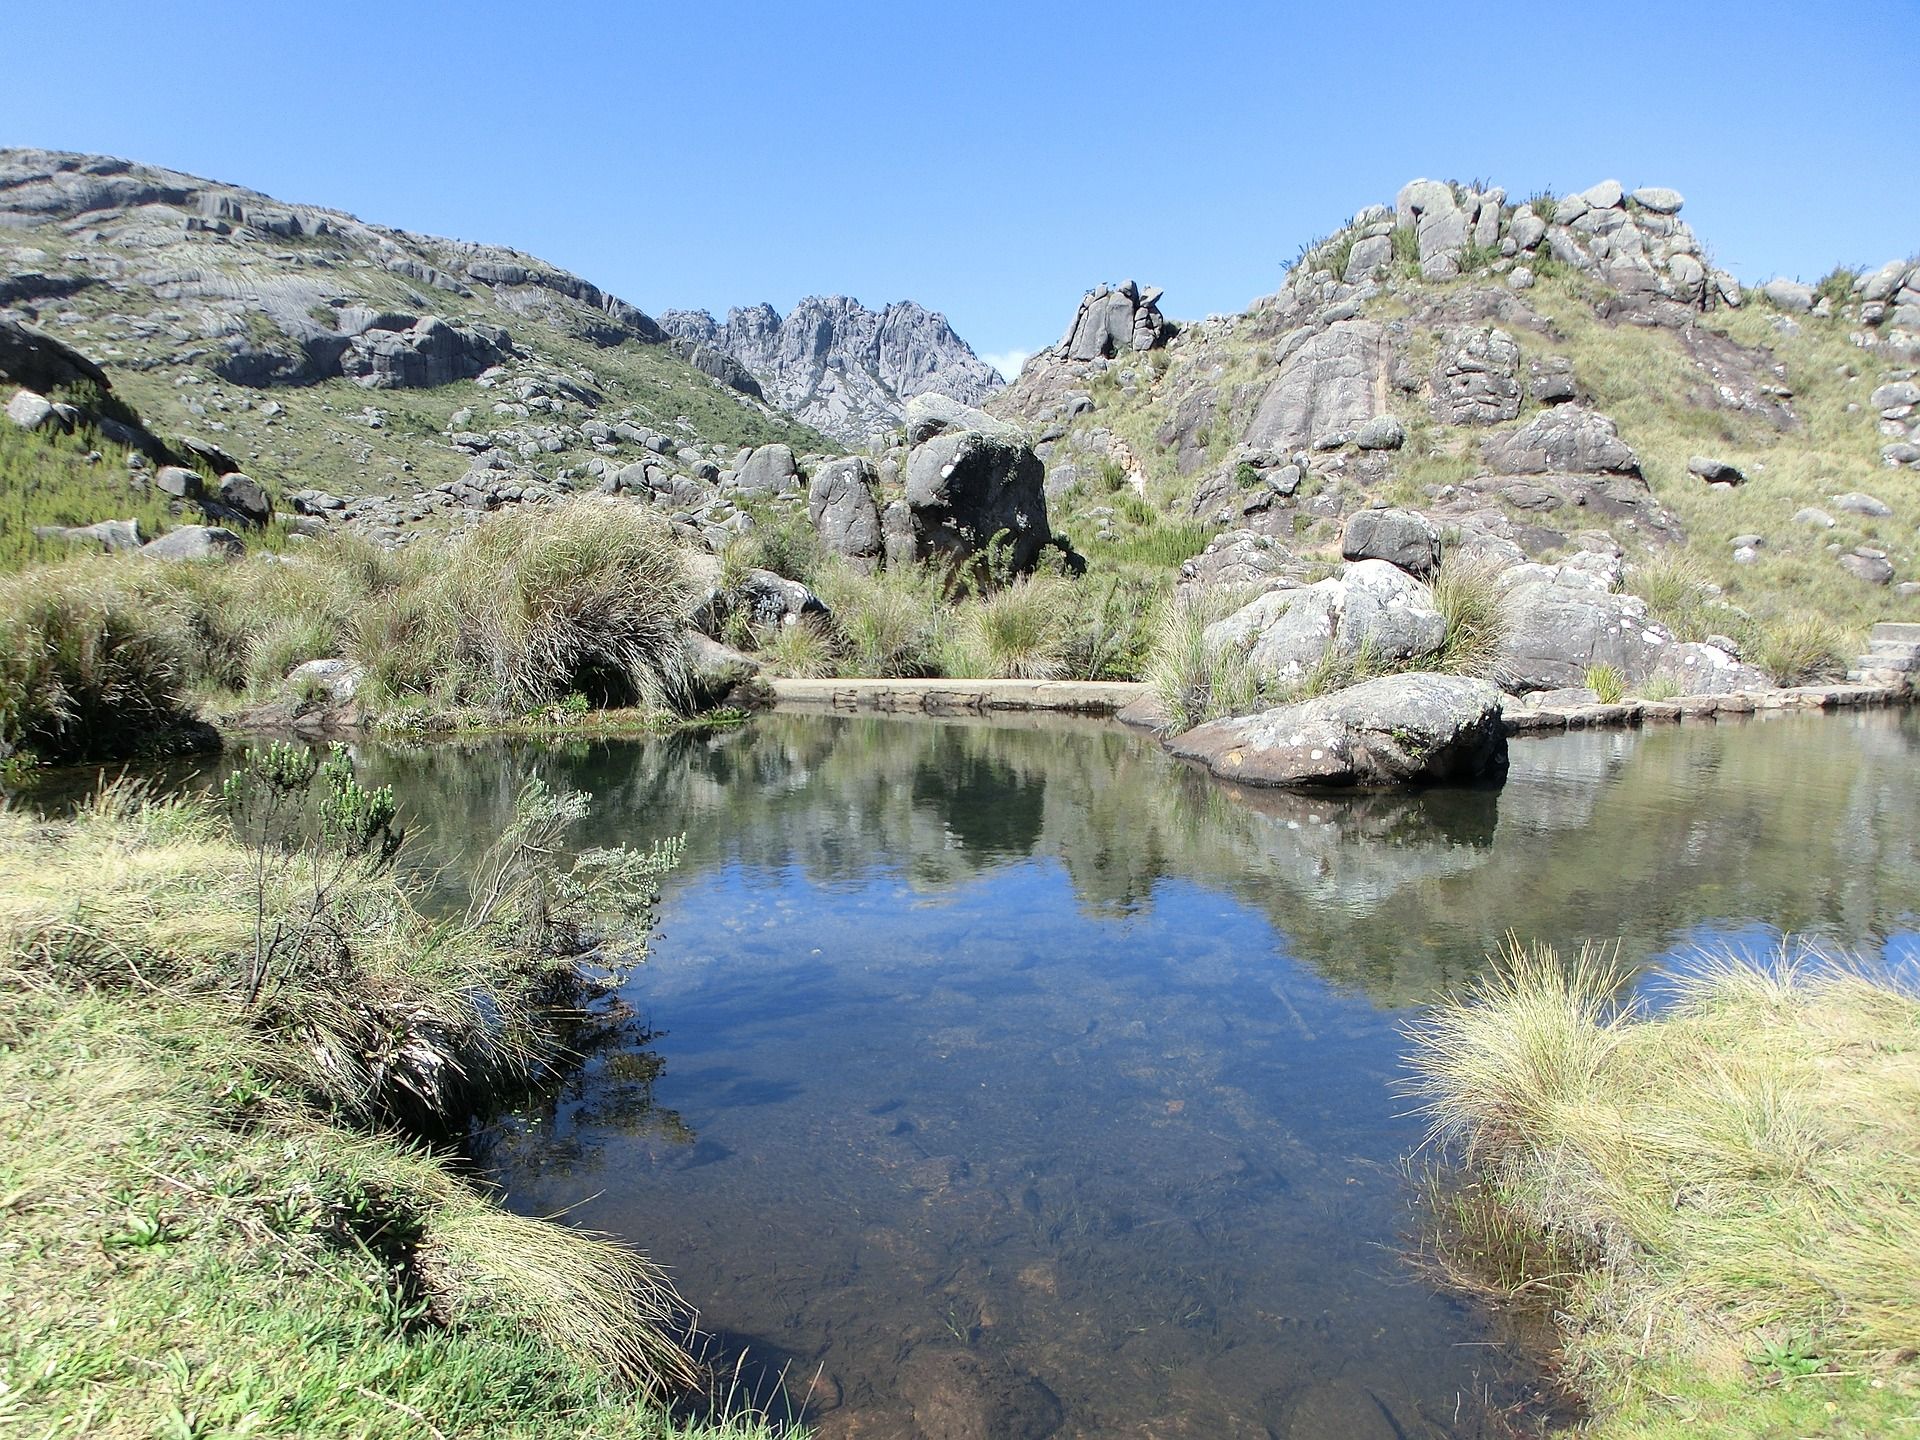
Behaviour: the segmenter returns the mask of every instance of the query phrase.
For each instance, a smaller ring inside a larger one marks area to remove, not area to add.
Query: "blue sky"
[[[1914,180],[1920,3],[1433,4],[1001,3],[692,4],[331,2],[58,3],[10,7],[0,143],[119,153],[425,232],[510,244],[580,273],[652,312],[847,292],[872,305],[909,297],[945,312],[977,350],[1003,359],[1058,339],[1085,287],[1127,277],[1163,286],[1173,316],[1233,310],[1274,289],[1301,245],[1420,174],[1566,192],[1608,177],[1681,189],[1688,217],[1719,263],[1749,281],[1781,273],[1814,280],[1835,262],[1878,264],[1920,249],[1920,187]]]

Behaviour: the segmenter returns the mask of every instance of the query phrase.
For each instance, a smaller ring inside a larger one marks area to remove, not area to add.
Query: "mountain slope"
[[[272,487],[322,489],[364,499],[363,518],[394,533],[470,506],[451,492],[476,474],[464,493],[486,505],[511,492],[540,494],[598,483],[609,469],[691,448],[701,463],[728,463],[740,448],[781,441],[802,452],[831,448],[814,430],[689,365],[650,316],[582,279],[512,249],[416,235],[161,168],[105,157],[29,150],[0,150],[0,310],[31,322],[107,367],[116,388],[160,432],[214,442]]]
[[[1002,386],[1000,378],[952,329],[944,317],[911,302],[895,302],[876,312],[845,296],[803,298],[785,318],[767,304],[730,310],[724,325],[705,311],[668,311],[659,320],[695,359],[707,352],[727,356],[749,370],[768,401],[848,446],[865,446],[899,426],[908,398],[934,392],[970,405],[977,405]]]

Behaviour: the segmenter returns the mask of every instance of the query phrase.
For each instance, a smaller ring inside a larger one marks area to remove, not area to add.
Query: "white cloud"
[[[1002,352],[981,354],[981,358],[996,369],[1006,380],[1011,381],[1017,377],[1020,371],[1033,352],[1019,348]]]

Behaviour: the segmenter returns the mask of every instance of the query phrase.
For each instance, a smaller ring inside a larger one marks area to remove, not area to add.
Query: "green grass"
[[[1548,948],[1513,944],[1479,989],[1443,1004],[1411,1027],[1413,1083],[1443,1152],[1456,1157],[1478,1198],[1448,1218],[1469,1237],[1435,1252],[1461,1283],[1506,1297],[1544,1285],[1562,1326],[1565,1372],[1596,1407],[1593,1436],[1896,1434],[1920,1417],[1920,1296],[1910,1282],[1920,1270],[1920,999],[1880,974],[1788,949],[1769,963],[1703,958],[1670,982],[1670,1000],[1655,1012],[1617,1001],[1622,976],[1602,951],[1564,963]]]
[[[1072,615],[1072,582],[1044,574],[1021,578],[1002,588],[969,599],[960,615],[957,637],[957,666],[953,672],[990,678],[1055,679],[1067,671]]]
[[[1627,679],[1617,666],[1605,662],[1588,666],[1583,676],[1584,687],[1593,691],[1600,704],[1617,705],[1624,699],[1627,691]]]
[[[1272,688],[1251,661],[1246,645],[1211,645],[1204,636],[1207,627],[1235,610],[1238,596],[1204,592],[1198,596],[1177,598],[1162,609],[1143,675],[1165,719],[1163,728],[1169,733],[1179,733],[1210,721],[1248,713],[1263,706],[1272,696]]]
[[[506,1085],[555,1048],[538,1008],[562,991],[525,917],[588,892],[648,903],[627,860],[583,857],[563,889],[551,892],[518,857],[574,811],[534,802],[489,870],[499,901],[455,925],[427,920],[391,876],[307,849],[264,870],[204,801],[159,801],[119,788],[60,823],[0,812],[0,1076],[10,1122],[0,1129],[0,1292],[10,1318],[0,1337],[0,1413],[24,1434],[146,1436],[679,1435],[754,1440],[772,1432],[755,1418],[707,1426],[670,1421],[661,1399],[698,1378],[680,1343],[684,1311],[657,1269],[633,1251],[588,1233],[504,1212],[399,1126],[403,1114],[456,1127],[473,1088]],[[242,981],[257,939],[254,894],[273,935],[311,934],[258,999]],[[324,926],[313,928],[309,861],[333,883]]]

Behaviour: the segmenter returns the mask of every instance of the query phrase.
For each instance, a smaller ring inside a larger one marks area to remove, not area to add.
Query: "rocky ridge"
[[[832,448],[818,433],[687,363],[652,317],[587,281],[513,249],[422,236],[173,171],[107,157],[32,150],[0,150],[0,317],[62,344],[111,376],[115,390],[161,434],[219,447],[320,525],[351,525],[390,545],[465,522],[487,509],[594,489],[629,465],[666,456],[676,478],[729,468],[740,451],[777,443],[804,455]],[[731,519],[733,507],[684,505],[681,514],[697,529]]]
[[[885,437],[902,423],[906,402],[919,394],[938,394],[968,405],[978,405],[1002,385],[1000,377],[953,330],[944,317],[912,302],[897,302],[873,312],[845,295],[803,298],[784,318],[768,303],[730,310],[723,324],[705,311],[668,310],[659,319],[682,353],[702,369],[760,397],[843,444],[862,448]]]
[[[1784,279],[1749,286],[1711,264],[1675,190],[1606,183],[1515,204],[1497,187],[1416,180],[1303,251],[1281,290],[1236,315],[1148,328],[1154,339],[1123,346],[1105,316],[1111,290],[1089,293],[1062,342],[1038,354],[988,409],[1033,430],[1058,524],[1073,536],[1123,543],[1131,529],[1108,496],[1131,490],[1157,525],[1187,524],[1215,534],[1181,570],[1181,589],[1313,587],[1360,516],[1398,506],[1458,553],[1522,581],[1599,574],[1619,604],[1611,626],[1654,636],[1638,653],[1616,653],[1593,634],[1587,661],[1650,679],[1661,647],[1730,637],[1675,636],[1631,590],[1642,567],[1667,554],[1698,562],[1714,606],[1739,613],[1741,593],[1806,587],[1809,566],[1838,576],[1818,603],[1832,613],[1914,603],[1920,404],[1920,272],[1907,260],[1867,273],[1837,271],[1815,287]],[[1694,655],[1683,676],[1715,675],[1724,667]]]

